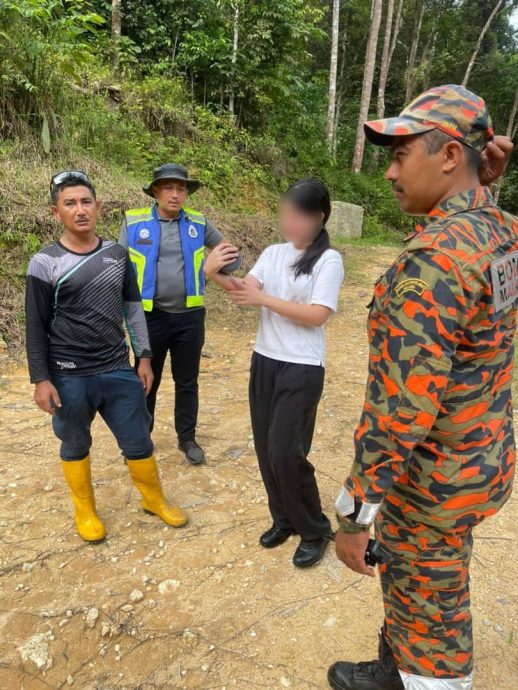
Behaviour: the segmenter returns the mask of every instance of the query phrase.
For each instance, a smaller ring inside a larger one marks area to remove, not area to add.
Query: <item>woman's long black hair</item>
[[[285,193],[283,199],[294,205],[298,209],[304,213],[314,216],[324,214],[320,229],[312,242],[293,266],[296,279],[301,275],[311,275],[314,266],[323,253],[330,248],[330,240],[326,225],[331,213],[331,201],[328,189],[320,180],[313,178],[307,178],[298,181],[291,185]]]

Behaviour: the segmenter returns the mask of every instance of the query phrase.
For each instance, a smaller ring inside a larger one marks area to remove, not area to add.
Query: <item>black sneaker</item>
[[[330,667],[328,673],[328,680],[332,690],[404,690],[404,686],[391,650],[382,631],[379,638],[379,659],[374,661],[354,663],[350,662],[337,662]]]
[[[185,455],[187,460],[190,464],[195,466],[200,465],[206,462],[205,454],[201,446],[193,440],[192,441],[180,442],[178,447]]]

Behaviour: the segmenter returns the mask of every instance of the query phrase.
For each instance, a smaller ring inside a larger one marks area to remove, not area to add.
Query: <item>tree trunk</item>
[[[377,118],[383,118],[385,110],[385,90],[388,76],[390,51],[392,31],[392,26],[394,7],[394,0],[388,0],[387,10],[385,31],[379,78],[377,104]]]
[[[333,156],[336,156],[338,135],[344,91],[343,83],[344,79],[346,58],[347,58],[347,32],[345,26],[342,31],[342,38],[341,42],[342,46],[342,52],[340,62],[340,67],[338,79],[336,106],[333,139]]]
[[[415,64],[424,14],[425,10],[425,1],[423,0],[419,14],[416,14],[413,34],[409,57],[406,75],[406,81],[405,104],[409,102],[413,93]]]
[[[468,82],[476,59],[484,38],[493,21],[503,4],[504,0],[498,0],[495,6],[481,32],[478,39],[474,50],[469,61],[462,83],[462,86],[466,87]]]
[[[119,67],[119,44],[121,36],[122,6],[122,0],[112,0],[111,27],[111,33],[113,44],[113,66],[116,71]]]
[[[335,133],[336,100],[337,78],[338,56],[339,29],[340,7],[340,0],[333,0],[332,27],[331,53],[329,79],[328,104],[327,129],[327,140],[329,153],[332,154],[333,150],[333,144]]]
[[[235,67],[237,62],[239,39],[239,6],[236,1],[234,7],[233,30],[233,45],[231,63],[231,89],[229,99],[229,111],[233,116],[235,112]]]
[[[424,91],[430,87],[430,75],[435,55],[436,46],[438,34],[438,27],[435,25],[431,39],[424,52],[423,57],[424,68],[422,69],[423,81],[422,86]]]
[[[513,105],[510,114],[506,130],[506,135],[513,139],[516,135],[518,128],[518,122],[516,119],[518,112],[518,87],[515,92],[515,97]],[[495,191],[494,196],[495,204],[498,204],[501,188],[502,182],[500,179]]]
[[[390,49],[389,48],[388,66],[390,67],[397,42],[398,37],[402,22],[402,14],[403,4],[404,0],[399,0],[398,10],[397,11],[393,29],[392,34]]]
[[[391,59],[393,54],[397,37],[397,32],[399,31],[398,20],[400,21],[401,17],[402,0],[400,0],[395,22],[393,27],[394,4],[394,0],[388,0],[385,30],[383,47],[379,78],[377,102],[377,118],[380,119],[384,117],[385,109],[385,93]],[[379,147],[376,147],[373,158],[373,168],[378,169],[380,152]]]
[[[366,53],[365,65],[361,99],[353,161],[352,171],[358,174],[361,170],[364,150],[365,136],[363,126],[368,117],[376,59],[376,52],[382,13],[382,0],[372,0],[372,8],[370,29]]]

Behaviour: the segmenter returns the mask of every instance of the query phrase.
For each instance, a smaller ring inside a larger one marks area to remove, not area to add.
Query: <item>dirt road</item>
[[[99,512],[105,520],[110,537],[102,545],[85,545],[74,533],[70,500],[57,463],[57,446],[47,418],[33,407],[25,369],[8,367],[0,381],[1,398],[0,559],[0,689],[5,690],[40,690],[73,687],[88,690],[210,690],[241,690],[264,689],[325,690],[327,665],[338,658],[365,659],[375,657],[376,633],[383,615],[377,583],[344,570],[330,548],[322,565],[306,573],[295,570],[290,561],[297,542],[293,540],[271,553],[259,548],[257,538],[270,521],[252,447],[246,396],[249,357],[255,329],[253,319],[233,324],[233,308],[219,309],[218,324],[210,321],[201,382],[200,440],[206,448],[210,462],[204,468],[188,468],[175,446],[170,420],[171,384],[163,386],[155,438],[162,476],[168,494],[189,510],[192,520],[188,527],[177,531],[142,513],[115,443],[101,423],[94,427],[93,473]],[[341,314],[329,326],[329,360],[326,386],[312,452],[326,511],[332,515],[334,498],[351,461],[353,429],[361,406],[366,367],[365,307],[372,283],[394,254],[393,250],[350,249],[352,269],[342,296]],[[472,573],[476,647],[476,690],[517,690],[518,678],[517,494],[499,515],[478,528]],[[226,312],[228,327],[222,327],[221,311]]]

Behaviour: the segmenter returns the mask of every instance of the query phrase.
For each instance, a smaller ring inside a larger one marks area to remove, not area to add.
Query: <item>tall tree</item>
[[[240,12],[237,0],[233,6],[233,39],[231,63],[231,77],[232,81],[229,99],[229,111],[233,116],[235,113],[235,72],[238,54],[239,38],[239,16]]]
[[[383,118],[385,110],[385,92],[390,62],[391,53],[390,52],[393,29],[392,25],[394,9],[394,0],[388,0],[383,48],[381,62],[378,88],[377,107],[377,118]],[[400,6],[402,5],[402,1],[400,1]]]
[[[342,30],[340,67],[339,69],[335,116],[334,131],[332,155],[336,157],[336,153],[338,141],[338,135],[340,123],[341,113],[345,91],[344,78],[346,61],[348,52],[347,49],[347,30],[345,25]]]
[[[417,12],[417,5],[416,8],[416,12],[414,16],[414,26],[406,73],[405,103],[409,102],[413,92],[415,77],[415,66],[421,31],[425,10],[425,0],[422,0],[419,12]]]
[[[121,35],[122,11],[122,0],[112,0],[111,21],[111,32],[113,44],[113,65],[115,70],[118,70],[119,64],[119,47]]]
[[[403,4],[404,0],[399,0],[399,2],[394,24],[394,28],[392,32],[392,36],[390,46],[388,60],[388,64],[390,67],[397,42],[402,22],[402,14]]]
[[[339,31],[340,9],[340,0],[333,0],[332,20],[331,53],[329,77],[328,104],[327,127],[327,136],[328,150],[332,155],[335,136],[336,116],[336,103],[337,81]]]
[[[504,3],[504,0],[498,0],[480,33],[473,52],[468,63],[464,77],[462,82],[462,86],[466,86],[468,82],[476,59],[482,44],[484,38],[496,16]]]
[[[364,129],[363,125],[367,118],[370,104],[376,59],[376,52],[381,21],[382,9],[382,0],[372,0],[371,17],[370,27],[366,53],[364,73],[357,129],[352,168],[354,173],[359,173],[362,167],[365,139]]]

